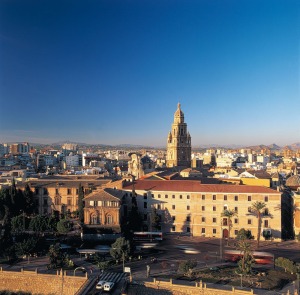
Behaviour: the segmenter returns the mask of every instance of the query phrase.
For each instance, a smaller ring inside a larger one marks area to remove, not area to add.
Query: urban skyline
[[[1,15],[0,26],[1,79],[0,88],[0,142],[25,142],[50,143],[67,140],[77,142],[110,144],[131,144],[151,146],[166,146],[166,138],[171,126],[177,103],[181,103],[192,139],[192,146],[215,144],[222,145],[235,144],[245,146],[275,143],[282,146],[299,142],[300,120],[297,111],[300,106],[299,68],[299,43],[300,5],[298,1],[274,1],[229,2],[217,1],[184,2],[162,1],[158,4],[151,1],[112,2],[102,1],[72,2],[40,1],[1,1],[0,6]]]

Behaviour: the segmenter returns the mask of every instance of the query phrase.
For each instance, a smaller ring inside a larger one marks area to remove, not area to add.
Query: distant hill
[[[268,147],[272,150],[281,150],[281,147],[273,143],[274,144],[269,145]]]
[[[290,146],[293,150],[297,150],[300,149],[300,142],[297,142],[290,145]]]

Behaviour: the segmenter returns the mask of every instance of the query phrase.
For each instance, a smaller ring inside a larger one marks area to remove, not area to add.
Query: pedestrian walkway
[[[125,278],[126,274],[125,273],[109,272],[103,272],[97,279],[99,280],[112,282],[117,283],[121,280]]]

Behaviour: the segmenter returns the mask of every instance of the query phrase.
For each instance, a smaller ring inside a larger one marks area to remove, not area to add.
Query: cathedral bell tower
[[[191,137],[187,129],[187,125],[184,121],[184,115],[180,107],[182,106],[178,103],[177,109],[174,115],[174,121],[172,125],[172,130],[169,132],[167,142],[167,159],[166,163],[167,167],[183,166],[184,167],[191,167]]]

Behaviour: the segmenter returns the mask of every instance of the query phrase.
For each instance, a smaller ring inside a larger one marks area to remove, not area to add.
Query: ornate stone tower
[[[174,115],[174,121],[172,125],[172,129],[169,133],[167,143],[167,154],[166,163],[167,167],[173,167],[178,166],[191,167],[191,137],[187,129],[187,125],[184,121],[184,115],[180,107],[180,103],[178,103],[177,109]]]

